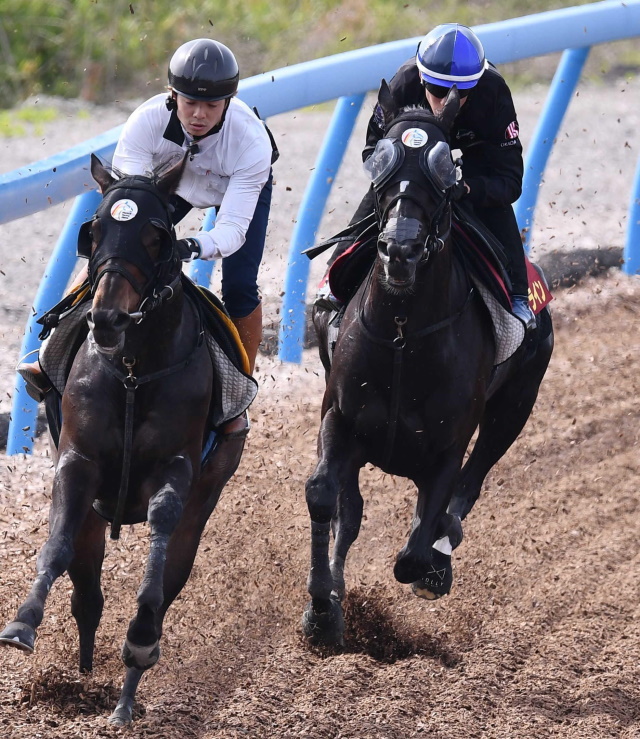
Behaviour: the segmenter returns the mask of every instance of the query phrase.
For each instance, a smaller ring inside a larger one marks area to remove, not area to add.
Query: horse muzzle
[[[120,351],[124,347],[125,332],[132,322],[131,314],[120,310],[106,309],[92,309],[87,314],[87,320],[92,338],[98,350],[105,354],[112,355]]]
[[[382,249],[379,244],[379,256],[384,268],[387,285],[395,290],[404,290],[410,288],[414,285],[416,278],[417,267],[423,254],[422,246],[416,249],[415,245],[389,245],[386,249]]]

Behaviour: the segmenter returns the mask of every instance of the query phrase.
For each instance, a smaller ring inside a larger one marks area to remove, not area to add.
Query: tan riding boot
[[[262,307],[261,302],[248,316],[239,318],[230,317],[238,332],[249,362],[250,374],[254,372],[258,349],[262,339]],[[246,436],[249,430],[249,422],[247,412],[223,425],[222,432],[223,436],[229,438],[241,436]]]
[[[249,361],[250,370],[250,374],[254,374],[255,365],[258,349],[262,339],[262,306],[261,302],[248,316],[240,318],[230,317],[238,332]]]

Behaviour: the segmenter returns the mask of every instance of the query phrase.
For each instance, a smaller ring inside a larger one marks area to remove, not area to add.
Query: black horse
[[[528,419],[552,353],[553,337],[548,309],[538,315],[538,327],[509,360],[495,367],[496,347],[490,316],[464,265],[452,248],[452,190],[456,174],[446,137],[459,107],[459,95],[454,87],[439,118],[423,109],[397,110],[384,80],[379,95],[386,123],[385,136],[367,165],[373,182],[380,233],[374,267],[347,306],[330,361],[327,343],[329,312],[314,311],[314,321],[327,378],[318,441],[318,465],[306,484],[306,498],[311,520],[311,565],[308,581],[310,600],[303,615],[303,631],[311,643],[336,646],[343,643],[344,564],[349,549],[358,535],[364,506],[358,483],[360,469],[369,462],[388,473],[412,479],[419,491],[409,540],[398,555],[393,573],[400,583],[412,584],[415,594],[432,600],[448,593],[452,582],[451,553],[462,541],[462,522],[478,498],[485,476],[515,440]],[[479,428],[477,440],[465,465],[463,459],[474,433]],[[333,553],[329,559],[330,533],[334,536]]]
[[[55,580],[67,571],[74,586],[70,604],[80,634],[79,670],[92,670],[95,636],[104,605],[100,583],[107,520],[111,521],[111,537],[117,539],[120,525],[149,521],[150,548],[144,577],[137,595],[137,612],[129,625],[121,655],[127,670],[121,698],[109,721],[116,726],[131,722],[135,692],[143,672],[158,662],[164,615],[189,578],[202,532],[223,488],[239,464],[245,439],[218,437],[216,451],[203,458],[203,446],[208,438],[214,367],[203,333],[202,318],[193,300],[185,295],[168,200],[182,176],[182,162],[158,178],[126,177],[116,181],[93,155],[90,169],[104,196],[95,218],[80,231],[79,253],[89,257],[89,277],[94,297],[86,314],[90,332],[74,359],[61,402],[62,423],[59,435],[48,538],[37,558],[37,576],[15,619],[1,633],[0,641],[31,653],[44,612],[45,600]]]

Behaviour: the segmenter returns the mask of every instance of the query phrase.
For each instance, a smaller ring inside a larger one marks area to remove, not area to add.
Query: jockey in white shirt
[[[157,165],[177,159],[190,152],[175,200],[174,222],[178,222],[192,208],[216,207],[217,215],[213,228],[178,243],[187,258],[222,259],[222,299],[240,334],[253,370],[262,332],[262,316],[257,284],[257,274],[263,252],[271,197],[271,168],[273,149],[266,127],[253,111],[235,96],[240,72],[235,57],[225,45],[209,39],[197,39],[180,46],[171,59],[168,72],[169,96],[162,94],[152,97],[135,110],[126,123],[119,139],[113,160],[114,170],[127,175],[149,174]]]
[[[178,240],[178,247],[185,261],[195,258],[222,259],[222,300],[238,332],[247,354],[252,373],[262,334],[262,315],[257,276],[263,253],[270,209],[272,184],[271,165],[277,156],[277,150],[268,129],[254,112],[235,97],[239,80],[239,67],[233,54],[225,45],[210,39],[196,39],[180,46],[170,60],[168,73],[169,93],[156,95],[139,106],[128,119],[119,138],[113,159],[114,175],[148,175],[160,164],[171,164],[188,154],[183,176],[172,203],[174,225],[193,208],[216,207],[217,215],[212,230],[198,232],[197,237]],[[37,362],[19,364],[18,370],[25,380],[30,396],[41,400],[49,385]],[[77,276],[70,291],[82,284],[88,275],[85,267]]]

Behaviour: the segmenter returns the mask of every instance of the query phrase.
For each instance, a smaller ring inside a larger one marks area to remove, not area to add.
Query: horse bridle
[[[447,191],[438,204],[430,221],[430,227],[423,240],[423,254],[420,261],[427,261],[431,255],[442,251],[451,230],[451,198],[450,191]],[[388,222],[388,214],[395,205],[402,200],[410,200],[424,211],[424,204],[419,198],[409,191],[405,190],[394,195],[384,209],[380,208],[380,193],[374,190],[375,207],[379,230],[378,241],[383,240],[384,231],[382,225]],[[449,215],[445,230],[441,233],[439,228],[448,207]],[[418,183],[411,183],[422,189]]]
[[[445,141],[439,140],[427,147],[428,135],[423,131],[425,144],[417,146],[408,146],[398,137],[385,136],[379,143],[371,157],[375,157],[379,146],[385,150],[381,156],[389,160],[372,181],[376,216],[381,238],[383,234],[383,226],[387,223],[391,209],[402,200],[411,200],[424,212],[424,199],[414,193],[415,187],[427,197],[434,195],[439,201],[430,219],[430,227],[423,241],[423,252],[422,261],[427,260],[429,256],[442,250],[451,230],[451,189],[455,183],[456,169],[450,157],[449,148]],[[436,154],[440,162],[447,158],[451,169],[441,177],[436,177],[432,171],[432,154]],[[405,181],[412,187],[401,188],[382,209],[381,203],[384,195],[393,185],[399,185]],[[387,128],[386,135],[399,122],[415,120],[421,121],[410,112],[394,120]],[[445,228],[441,231],[441,225],[448,212]]]
[[[105,190],[103,199],[93,218],[81,227],[78,238],[78,256],[89,259],[89,280],[92,296],[96,291],[100,281],[107,273],[118,273],[126,279],[141,299],[138,310],[129,314],[138,324],[150,312],[172,297],[180,280],[180,269],[172,276],[172,268],[176,260],[175,248],[176,238],[171,216],[171,207],[167,200],[160,194],[150,178],[139,176],[130,176],[117,180]],[[160,230],[165,241],[165,258],[155,262],[151,259],[133,231],[131,222],[115,225],[109,213],[118,191],[122,191],[124,200],[130,191],[140,191],[152,196],[154,214],[139,220],[138,233],[148,222]],[[92,252],[91,227],[96,218],[115,232],[114,245],[102,232],[100,242]],[[98,271],[99,267],[111,259],[123,260],[133,264],[142,272],[147,281],[143,283],[124,265],[118,262],[109,264]]]

